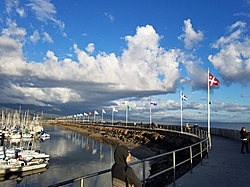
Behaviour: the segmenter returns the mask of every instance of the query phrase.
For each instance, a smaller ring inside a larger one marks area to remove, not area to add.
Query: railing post
[[[145,187],[145,169],[146,171],[145,166],[145,161],[143,161],[143,187]]]
[[[176,162],[175,157],[175,151],[173,151],[173,183],[175,187],[175,178],[176,180],[175,173]]]
[[[192,166],[193,162],[192,157],[193,159],[192,150],[192,146],[190,146],[190,163],[191,169],[190,167],[191,173],[193,173],[193,169],[192,171],[193,168],[193,164]]]
[[[83,177],[80,181],[80,187],[84,187],[84,180]]]
[[[200,149],[201,161],[201,166],[203,164],[202,161],[203,154],[202,147],[202,143],[200,141]]]

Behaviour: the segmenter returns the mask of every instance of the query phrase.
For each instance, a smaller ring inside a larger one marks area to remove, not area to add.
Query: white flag
[[[98,115],[100,114],[96,111],[94,111],[95,116],[96,115]]]
[[[118,112],[118,110],[113,107],[113,111],[116,112]]]
[[[88,114],[84,112],[84,116],[88,116]]]
[[[102,113],[105,114],[106,113],[104,109],[102,109]]]

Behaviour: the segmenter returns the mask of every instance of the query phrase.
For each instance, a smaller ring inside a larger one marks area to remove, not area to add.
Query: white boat
[[[16,172],[8,173],[0,175],[0,181],[4,181],[9,180],[16,179],[18,183],[19,182],[22,181],[23,178],[27,176],[36,174],[40,174],[47,171],[48,168],[46,167],[44,167],[42,168],[29,170],[29,171]],[[42,167],[41,165],[40,167]],[[34,166],[33,168],[35,168]]]
[[[17,133],[14,133],[9,136],[11,139],[21,139],[21,134]]]
[[[36,136],[39,138],[50,138],[50,134],[48,134],[44,131],[42,131]]]
[[[46,159],[44,160],[49,161],[50,156],[47,154],[38,152],[34,150],[20,150],[22,151],[18,152],[18,157],[24,159],[28,159],[26,158],[32,157],[34,159]]]
[[[24,172],[34,170],[48,167],[48,164],[46,163],[37,164],[29,165],[22,165],[21,161],[20,163],[16,164],[14,164],[0,165],[0,175],[4,175],[8,173]]]

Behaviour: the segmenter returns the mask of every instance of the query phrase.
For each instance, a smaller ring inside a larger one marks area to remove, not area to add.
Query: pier
[[[209,150],[209,154],[208,159],[205,158],[202,165],[198,165],[193,169],[193,173],[188,172],[180,178],[175,181],[175,186],[183,187],[213,187],[211,186],[218,187],[250,187],[250,153],[242,154],[240,152],[241,145],[240,138],[237,140],[232,139],[216,135],[212,135],[212,149]],[[174,186],[174,184],[172,184],[168,186]]]
[[[202,186],[207,187],[215,186],[226,187],[235,187],[239,186],[244,187],[249,187],[250,177],[249,169],[250,167],[250,154],[241,154],[240,152],[241,144],[240,140],[239,131],[237,130],[211,128],[212,138],[212,148],[208,152],[208,156],[203,159],[201,163],[197,165],[184,175],[176,180],[172,183],[165,186],[173,186],[194,187],[198,187]]]

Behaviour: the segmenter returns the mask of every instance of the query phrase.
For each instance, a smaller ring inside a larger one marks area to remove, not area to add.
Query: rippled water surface
[[[43,187],[87,174],[110,168],[114,162],[113,157],[114,148],[107,145],[101,144],[83,136],[75,132],[63,130],[56,126],[47,126],[47,125],[43,127],[47,133],[51,135],[51,138],[42,142],[36,141],[36,148],[50,155],[50,160],[49,169],[46,170],[40,173],[30,175],[22,178],[21,182],[17,182],[17,179],[8,180],[0,182],[0,187]],[[85,180],[85,186],[88,187],[111,187],[111,178],[110,173],[102,175],[101,177],[94,177],[94,178]],[[142,167],[140,164],[133,167],[139,178],[142,179]],[[78,181],[76,183],[69,186],[80,186]],[[132,158],[132,162],[136,160],[136,158]]]

